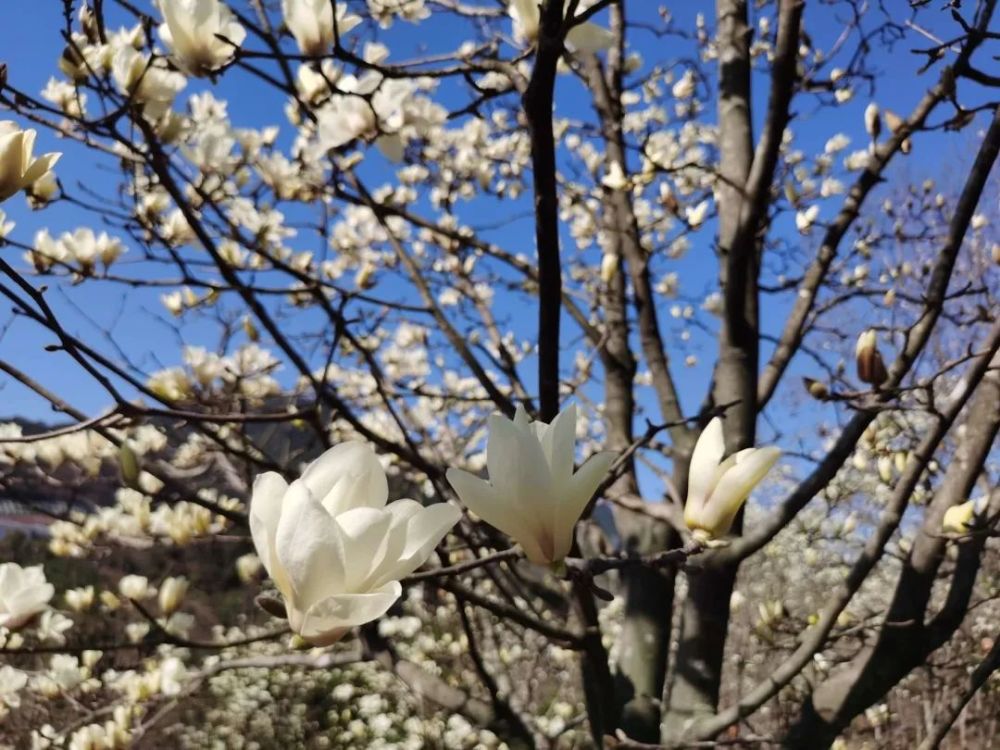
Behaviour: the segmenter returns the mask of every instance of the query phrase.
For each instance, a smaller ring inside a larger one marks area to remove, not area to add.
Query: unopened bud
[[[189,583],[187,579],[183,577],[168,577],[162,584],[160,588],[158,601],[161,612],[164,616],[168,616],[177,610],[182,603],[188,589]]]
[[[942,529],[945,533],[966,534],[970,531],[970,525],[975,515],[976,509],[976,504],[973,499],[961,504],[949,507],[944,514],[942,521]]]
[[[873,102],[866,107],[864,114],[864,119],[865,129],[873,141],[877,141],[881,131],[881,122],[880,113],[878,105]]]
[[[258,556],[252,553],[248,553],[237,558],[236,563],[236,568],[238,576],[243,583],[248,583],[254,580],[259,574],[263,566]]]
[[[803,382],[809,394],[814,398],[821,401],[829,399],[829,390],[826,384],[820,381],[807,377],[803,377]]]
[[[878,471],[880,478],[883,482],[888,484],[891,481],[893,473],[893,459],[889,456],[883,456],[878,459],[877,464]]]
[[[618,272],[619,260],[619,256],[615,253],[605,253],[602,259],[600,271],[600,276],[603,283],[608,284],[614,279]]]
[[[119,449],[119,465],[123,482],[128,487],[135,489],[138,483],[141,470],[139,459],[127,441],[122,443]]]
[[[244,331],[248,338],[252,342],[257,342],[259,339],[259,332],[252,320],[248,316],[243,318],[242,325]]]
[[[859,336],[856,348],[856,356],[857,374],[861,381],[877,387],[884,383],[889,377],[877,345],[877,333],[872,329],[868,329]]]

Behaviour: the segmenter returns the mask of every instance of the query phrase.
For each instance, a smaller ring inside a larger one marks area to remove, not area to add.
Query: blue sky
[[[178,336],[164,321],[158,292],[142,293],[89,282],[66,292],[50,290],[51,301],[73,330],[93,334],[81,311],[102,325],[113,326],[116,338],[127,350],[140,353],[139,363],[148,370],[179,362]],[[4,9],[4,22],[0,27],[0,56],[9,65],[9,82],[25,90],[38,93],[51,75],[58,75],[56,64],[62,49],[62,0],[16,1]],[[14,321],[0,340],[0,353],[73,402],[79,409],[92,414],[109,403],[99,387],[83,378],[65,355],[43,351],[51,340],[26,320]],[[937,73],[915,77],[920,60],[908,50],[927,45],[926,40],[913,34],[897,44],[894,54],[877,53],[872,60],[878,76],[875,98],[881,106],[903,113],[909,111]],[[833,134],[843,131],[852,137],[852,148],[861,148],[867,140],[862,127],[862,112],[869,99],[867,91],[858,90],[853,101],[834,110],[815,108],[808,97],[798,98],[793,125],[799,149],[816,153]],[[893,168],[896,175],[917,182],[930,176],[946,182],[960,174],[967,159],[968,138],[949,139],[933,134],[919,137],[913,157]],[[90,152],[40,131],[38,149],[65,151],[56,171],[65,184],[113,194],[118,176],[107,161],[96,161]],[[272,95],[256,97],[257,82],[246,74],[227,75],[218,95],[229,100],[229,110],[235,126],[256,126],[274,121],[282,125],[283,136],[290,139],[292,131]],[[19,196],[2,205],[9,219],[17,222],[14,238],[29,243],[37,228],[48,227],[53,235],[85,225],[101,230],[98,218],[71,206],[57,205],[44,212],[32,213]],[[453,49],[464,27],[436,17],[417,26],[398,22],[384,38],[398,60],[424,49],[430,52]],[[700,298],[714,287],[715,269],[711,231],[702,230],[689,254],[675,265],[691,298]],[[701,356],[698,367],[686,368],[675,362],[675,373],[688,410],[698,408],[715,354],[707,337],[694,347]],[[0,415],[18,414],[40,419],[53,419],[50,408],[15,385],[7,384],[0,392]],[[524,219],[495,232],[489,237],[514,250],[533,251],[532,224]],[[839,27],[830,20],[837,11],[811,4],[806,13],[806,28],[821,47]],[[574,80],[561,77],[558,114],[572,114],[587,106]],[[632,46],[650,63],[670,60],[675,53],[661,51],[664,43],[645,33],[636,33]],[[679,27],[691,27],[695,12],[712,13],[710,2],[673,2]],[[184,326],[185,341],[213,346],[218,337],[215,329],[196,322]],[[786,306],[767,302],[763,312],[765,330],[778,332]],[[519,329],[529,331],[534,324],[534,310],[501,309]],[[945,35],[952,32],[944,13],[934,12],[921,21],[930,30]],[[659,3],[631,2],[638,20],[650,20]],[[756,79],[756,112],[763,111],[764,80]],[[818,235],[801,240],[786,223],[789,242],[815,244]],[[493,220],[489,208],[467,217],[470,222]],[[530,205],[525,200],[507,208],[512,213],[525,213]],[[206,84],[191,80],[183,95],[194,93]],[[828,201],[822,217],[832,216],[837,204]],[[19,260],[20,252],[8,247],[0,251]],[[0,323],[9,320],[6,309],[0,313]],[[678,47],[678,58],[690,52]],[[664,312],[665,327],[671,328]]]

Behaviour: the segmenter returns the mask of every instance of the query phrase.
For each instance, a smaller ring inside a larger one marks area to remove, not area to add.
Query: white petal
[[[344,547],[344,570],[343,591],[356,591],[367,587],[368,581],[384,562],[389,538],[389,529],[393,519],[392,514],[384,510],[378,510],[371,508],[354,508],[337,516],[335,520],[339,528]]]
[[[616,43],[615,34],[608,29],[593,23],[586,22],[576,26],[569,31],[566,37],[567,46],[574,51],[584,53],[593,53],[610,48]]]
[[[463,470],[452,468],[445,474],[449,482],[459,496],[463,504],[484,521],[506,534],[519,543],[530,557],[541,555],[533,530],[528,521],[525,514],[498,493],[496,489],[488,483]]]
[[[573,530],[587,504],[600,484],[604,479],[617,456],[615,452],[601,452],[591,456],[572,477],[566,485],[556,512],[554,540],[555,541],[554,560],[563,559],[569,553],[573,538]]]
[[[688,485],[687,502],[699,504],[705,501],[711,493],[719,477],[718,466],[725,452],[725,446],[722,419],[715,417],[710,421],[701,434],[695,446],[690,463]]]
[[[249,523],[252,539],[258,556],[267,572],[271,576],[271,561],[275,537],[281,512],[282,501],[288,486],[283,478],[275,472],[268,472],[258,476],[254,481],[249,512]]]
[[[299,480],[291,484],[286,494],[277,530],[275,546],[278,565],[287,576],[295,607],[303,610],[334,592],[343,590],[345,560],[339,526],[323,507],[311,494],[306,486]]]
[[[325,636],[369,622],[383,615],[401,595],[402,589],[398,582],[391,582],[374,591],[354,594],[336,594],[317,603],[308,609],[304,616],[300,633],[304,638],[315,641]]]
[[[328,450],[310,464],[300,478],[316,498],[320,500],[332,516],[354,507],[384,507],[388,496],[388,486],[384,471],[374,452],[368,444],[356,441],[350,441],[338,445]]]
[[[546,513],[539,508],[539,503],[546,503],[550,498],[550,471],[541,446],[536,437],[534,431],[527,422],[511,422],[502,417],[495,416],[490,419],[490,426],[487,447],[487,463],[490,481],[507,503],[522,513],[533,512],[538,516]]]
[[[395,562],[387,555],[387,566],[379,571],[379,582],[391,579],[398,579],[410,574],[424,563],[440,542],[461,518],[461,511],[447,503],[438,503],[422,509],[409,520],[406,529],[406,546]]]
[[[703,527],[712,532],[716,536],[724,535],[728,532],[736,515],[746,499],[757,484],[761,481],[781,455],[780,449],[773,447],[763,447],[740,452],[737,456],[737,461],[723,475],[712,493],[704,509],[702,520]]]
[[[405,145],[399,134],[393,133],[381,136],[376,139],[375,144],[382,155],[391,162],[396,163],[402,162],[405,154]]]
[[[550,472],[554,481],[558,482],[567,481],[572,474],[573,469],[576,435],[577,412],[575,403],[560,412],[539,440],[541,444],[550,468]]]

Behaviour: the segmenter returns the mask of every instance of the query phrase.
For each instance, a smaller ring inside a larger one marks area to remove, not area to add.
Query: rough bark
[[[638,566],[621,571],[625,610],[615,674],[616,700],[624,732],[637,740],[655,741],[659,736],[660,709],[669,649],[676,570],[672,568],[649,569]],[[632,287],[642,354],[651,372],[663,420],[679,423],[681,412],[657,318],[646,250],[642,247],[638,222],[627,190],[608,190],[605,227],[621,260],[619,271],[627,271]],[[606,145],[608,163],[619,163],[627,173],[625,141],[622,129],[621,76],[622,48],[610,50],[606,72],[595,59],[588,63],[589,78]],[[652,524],[641,514],[620,507],[615,509],[615,520],[625,550],[634,554],[648,554],[679,545],[679,537],[667,524]],[[607,376],[606,395],[622,389],[617,382],[624,377],[623,356],[627,348],[627,326],[620,320],[626,313],[626,279],[620,272],[608,286],[614,304],[607,308],[608,353],[616,355]],[[689,431],[682,423],[670,430],[675,448],[690,443]],[[612,6],[612,27],[623,39],[624,11],[621,2]],[[630,400],[635,364],[629,351],[627,359]],[[638,489],[633,480],[631,487],[612,488],[636,494]],[[631,425],[624,446],[632,441]]]
[[[720,284],[724,294],[725,308],[713,396],[714,403],[738,402],[727,414],[725,430],[727,453],[753,445],[755,435],[758,346],[758,310],[756,233],[739,232],[745,197],[745,190],[754,158],[750,110],[750,38],[746,3],[741,0],[718,0],[717,5],[719,60],[719,118],[720,174],[717,189],[719,228]],[[689,576],[688,595],[683,606],[682,622],[667,711],[660,726],[663,740],[678,738],[692,721],[715,712],[718,702],[724,650],[729,618],[729,602],[738,566],[707,567]]]

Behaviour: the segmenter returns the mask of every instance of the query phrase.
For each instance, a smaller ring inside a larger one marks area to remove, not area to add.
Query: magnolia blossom
[[[81,266],[87,269],[93,268],[98,258],[106,268],[111,266],[125,250],[120,240],[111,237],[103,230],[98,236],[91,228],[81,227],[71,233],[67,232],[61,235],[57,243],[62,249],[57,251],[55,257],[61,260],[73,259]]]
[[[27,188],[47,174],[60,157],[60,153],[47,153],[35,159],[31,158],[36,134],[34,129],[20,130],[12,120],[0,121],[0,201],[6,200],[21,190]]]
[[[160,37],[170,49],[175,63],[181,68],[192,75],[202,76],[219,69],[231,60],[246,34],[245,30],[235,19],[228,7],[219,0],[161,0],[160,4],[165,22],[159,26]]]
[[[346,442],[327,451],[308,466],[300,478],[290,484],[273,471],[258,476],[253,487],[250,514],[251,535],[261,561],[283,598],[291,630],[316,645],[327,645],[339,639],[349,629],[382,616],[402,593],[399,580],[419,567],[459,519],[459,510],[445,503],[424,507],[409,498],[387,504],[388,486],[385,473],[371,448],[360,442]]]
[[[329,0],[282,0],[282,10],[286,25],[296,40],[300,50],[304,55],[317,56],[324,54],[331,48],[334,42],[334,26],[333,3]],[[357,26],[361,21],[358,16],[348,13],[344,3],[336,3],[336,27],[338,34],[342,35]]]
[[[338,148],[359,137],[375,138],[375,144],[386,157],[394,161],[401,160],[404,143],[399,131],[406,123],[404,105],[415,89],[414,82],[398,79],[381,80],[375,73],[356,79],[352,76],[343,76],[338,81],[338,89],[346,93],[332,96],[327,104],[317,112],[319,142],[325,150]]]
[[[820,207],[816,203],[804,209],[797,211],[795,218],[796,227],[801,234],[808,234],[819,215]]]
[[[54,594],[54,586],[46,581],[42,566],[22,567],[16,563],[0,563],[0,627],[12,630],[24,625],[33,617],[47,608],[49,602]]]
[[[529,560],[543,565],[561,561],[570,552],[575,524],[612,464],[616,454],[603,452],[593,455],[574,474],[574,457],[577,413],[575,405],[570,405],[549,424],[530,421],[523,408],[518,405],[513,422],[498,414],[490,417],[487,450],[488,482],[453,467],[446,477],[465,505],[488,523],[507,534],[520,544]]]
[[[566,45],[572,52],[591,53],[610,48],[615,42],[614,34],[605,28],[591,22],[585,22],[572,27],[566,35]],[[531,46],[537,42],[539,32],[540,16],[539,0],[511,0],[508,8],[508,12],[513,22],[515,37],[526,45]]]
[[[684,519],[687,526],[698,535],[711,539],[722,537],[728,533],[737,514],[750,493],[768,472],[780,456],[780,449],[772,446],[744,449],[723,460],[725,449],[722,420],[716,416],[706,427],[699,438],[691,458],[687,498],[684,511]]]
[[[155,65],[145,56],[129,45],[118,50],[112,62],[112,74],[116,84],[122,92],[131,96],[136,103],[143,105],[143,111],[148,118],[154,120],[159,119],[170,109],[175,97],[186,85],[186,79],[179,73]]]

